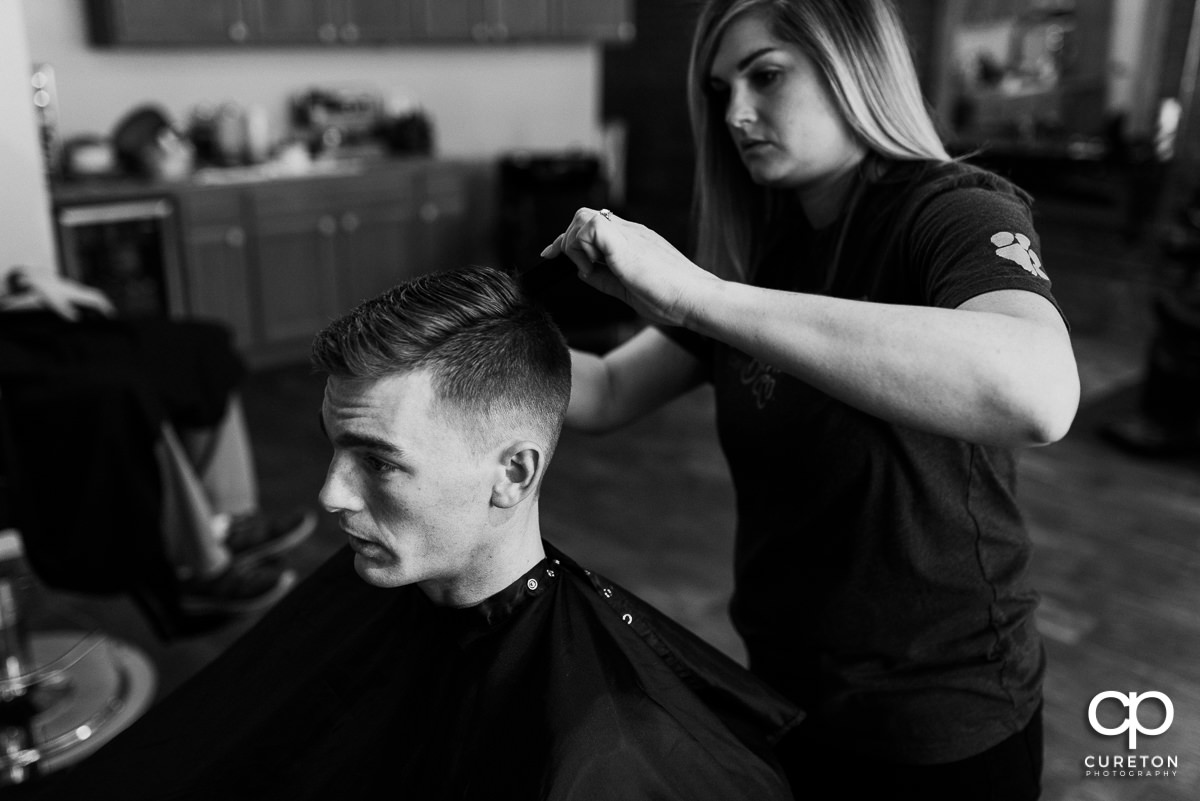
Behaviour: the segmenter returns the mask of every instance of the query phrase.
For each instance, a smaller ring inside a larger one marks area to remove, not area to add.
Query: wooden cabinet
[[[249,190],[254,224],[253,238],[257,267],[253,284],[260,299],[257,317],[261,334],[260,345],[272,348],[311,335],[338,314],[336,243],[338,233],[336,211],[328,207],[315,187],[290,182],[291,186],[273,185]]]
[[[338,27],[332,15],[332,10],[328,3],[315,3],[308,0],[243,0],[248,31],[248,40],[274,44],[285,43],[336,43],[338,39]]]
[[[413,37],[426,41],[458,41],[499,42],[510,40],[544,39],[552,36],[551,11],[551,0],[418,0],[413,4],[414,18]]]
[[[478,255],[474,247],[480,240],[478,231],[472,233],[470,217],[473,196],[468,186],[469,174],[461,169],[449,169],[427,174],[419,210],[418,249],[416,255],[426,271],[437,271],[462,267]]]
[[[488,38],[496,40],[542,38],[552,35],[549,3],[545,0],[486,0],[483,4],[484,30]]]
[[[564,38],[622,42],[631,41],[635,35],[633,0],[558,0],[557,34]]]
[[[363,43],[374,44],[404,41],[414,38],[417,32],[416,23],[419,9],[424,5],[420,0],[392,0],[386,3],[375,0],[343,0],[336,10],[340,40],[346,44]]]
[[[187,0],[88,0],[87,9],[90,35],[93,43],[113,45],[190,45],[235,44],[245,42],[250,34],[243,12],[241,0],[208,0],[204,3]]]
[[[493,42],[568,39],[629,40],[633,35],[633,0],[202,0],[86,0],[91,42],[109,46],[234,46],[399,44],[409,42]]]
[[[251,312],[249,240],[239,191],[227,188],[207,188],[185,192],[180,199],[184,267],[183,272],[187,311],[190,316],[215,319],[226,323],[233,332],[237,346],[244,351],[253,347],[259,338],[253,324]]]
[[[491,221],[488,197],[491,166],[481,162],[417,160],[385,163],[360,174],[288,179],[231,186],[186,188],[180,194],[185,285],[188,314],[222,320],[233,328],[238,343],[251,365],[260,366],[305,359],[313,335],[336,317],[398,283],[425,272],[454,268],[487,259]]]
[[[627,41],[634,37],[633,0],[427,0],[420,4],[418,28],[419,35],[426,40],[472,40],[480,42],[581,39],[607,41]]]
[[[335,44],[382,43],[408,40],[414,36],[415,0],[328,0],[324,2],[309,0],[244,0],[248,29],[248,40],[277,44]]]

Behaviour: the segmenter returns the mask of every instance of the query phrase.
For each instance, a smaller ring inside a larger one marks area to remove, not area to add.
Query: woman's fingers
[[[595,265],[586,270],[580,270],[580,278],[592,288],[629,304],[629,295],[627,287],[609,270],[605,266]]]
[[[605,263],[604,251],[598,240],[596,221],[609,222],[598,211],[587,208],[579,208],[566,230],[541,252],[542,258],[553,258],[559,255],[567,255],[581,269],[590,268],[591,263]]]
[[[543,258],[553,258],[562,254],[563,250],[562,243],[565,237],[565,233],[557,236],[553,242],[541,251],[540,256]]]

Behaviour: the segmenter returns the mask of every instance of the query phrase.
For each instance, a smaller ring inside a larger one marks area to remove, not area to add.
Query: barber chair
[[[82,760],[138,718],[150,705],[157,686],[157,670],[141,650],[69,615],[49,611],[46,591],[25,562],[22,534],[8,526],[15,467],[12,462],[8,428],[0,406],[0,451],[5,458],[0,470],[0,794],[17,785],[35,787],[53,773]]]

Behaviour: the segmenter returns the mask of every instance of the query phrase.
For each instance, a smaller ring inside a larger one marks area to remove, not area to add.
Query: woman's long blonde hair
[[[702,10],[695,29],[689,69],[689,107],[696,154],[696,186],[693,211],[697,262],[725,277],[747,278],[754,265],[763,226],[770,219],[778,191],[754,184],[741,161],[725,122],[725,108],[710,95],[709,74],[723,35],[735,19],[749,12],[764,13],[774,37],[795,44],[812,61],[846,123],[871,153],[896,160],[950,160],[925,105],[902,26],[890,0],[709,0]]]

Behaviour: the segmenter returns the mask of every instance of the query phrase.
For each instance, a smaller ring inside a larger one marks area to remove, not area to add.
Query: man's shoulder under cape
[[[382,790],[404,799],[791,799],[771,747],[800,720],[800,712],[730,659],[644,602],[547,545],[547,558],[507,589],[478,607],[462,610],[434,607],[417,587],[378,589],[358,578],[349,549],[340,550],[214,662],[56,784],[54,799],[84,790],[124,798],[336,798]]]

